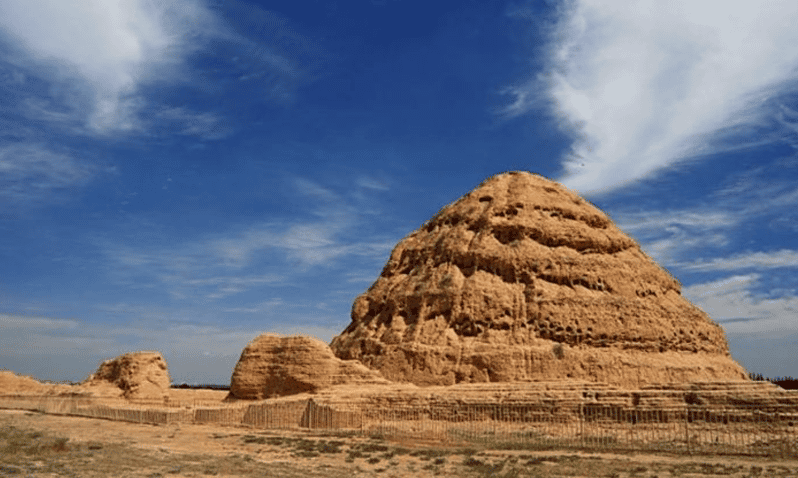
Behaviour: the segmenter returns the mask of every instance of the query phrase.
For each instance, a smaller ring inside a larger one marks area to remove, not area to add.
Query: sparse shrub
[[[52,449],[55,451],[60,451],[58,452],[66,451],[68,450],[67,443],[69,439],[70,438],[61,437],[53,440],[52,445]]]
[[[471,471],[479,474],[485,476],[496,476],[496,474],[500,469],[504,467],[504,463],[492,464],[487,463],[469,456],[463,463],[465,466],[469,467]]]
[[[322,453],[338,453],[341,451],[341,447],[345,444],[341,441],[331,441],[329,442],[321,442],[318,447],[318,451]]]
[[[301,450],[294,453],[293,454],[294,456],[304,458],[314,458],[320,456],[320,453],[319,453],[315,451]]]
[[[402,447],[397,447],[385,453],[385,457],[388,458],[392,458],[397,455],[405,455],[410,453],[410,450],[406,448]]]
[[[247,435],[241,438],[244,443],[264,444],[268,443],[266,437],[258,436]]]
[[[482,461],[477,459],[472,456],[470,456],[462,463],[466,466],[471,467],[475,467],[480,466],[485,464]]]
[[[552,351],[553,355],[558,359],[562,359],[564,356],[564,350],[562,344],[558,343],[553,346]]]
[[[361,450],[355,449],[351,450],[349,450],[349,451],[345,460],[345,461],[349,462],[353,462],[356,458],[363,458],[369,456],[369,455],[364,454]]]
[[[410,456],[418,457],[422,460],[430,460],[430,459],[447,455],[449,452],[445,450],[441,449],[424,449],[420,450],[416,450],[410,453]]]
[[[366,453],[374,452],[386,452],[389,450],[388,446],[377,444],[371,443],[363,445],[359,449]]]

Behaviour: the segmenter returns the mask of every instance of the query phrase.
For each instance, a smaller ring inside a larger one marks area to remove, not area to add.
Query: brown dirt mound
[[[498,382],[548,380],[576,380],[599,381],[632,388],[652,383],[690,381],[747,380],[746,371],[731,358],[723,330],[680,294],[680,283],[651,259],[601,211],[560,184],[524,171],[496,175],[439,213],[396,245],[378,280],[353,303],[351,324],[331,344],[332,351],[341,359],[357,359],[389,379],[423,385],[448,385],[461,382]]]
[[[80,388],[89,391],[92,395],[108,397],[122,397],[128,399],[162,399],[169,396],[171,382],[166,362],[160,353],[146,351],[125,354],[110,360],[104,361],[95,373],[91,375],[81,384]]]
[[[312,393],[327,387],[344,384],[381,384],[388,383],[379,373],[368,369],[358,361],[343,361],[334,356],[328,345],[317,339],[305,336],[294,336],[286,337],[274,334],[264,334],[255,339],[247,345],[235,367],[231,380],[230,398],[245,399],[263,399],[308,392]]]

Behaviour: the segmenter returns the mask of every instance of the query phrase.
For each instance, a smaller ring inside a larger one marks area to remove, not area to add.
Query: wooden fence
[[[536,449],[553,448],[573,448],[597,450],[646,450],[682,453],[719,453],[798,457],[798,405],[714,407],[691,405],[658,409],[586,402],[554,405],[542,402],[482,404],[452,404],[433,406],[379,408],[345,404],[328,405],[316,403],[313,399],[229,403],[193,402],[174,403],[113,400],[81,397],[60,397],[0,396],[0,408],[25,409],[46,413],[154,424],[205,424],[281,430],[295,429],[336,431],[400,439],[423,439],[452,444],[483,444],[489,446]]]
[[[438,408],[409,408],[385,410],[366,410],[361,413],[363,433],[402,438],[422,438],[462,444],[475,443],[501,447],[539,449],[550,448],[569,448],[611,450],[644,450],[683,453],[702,453],[798,456],[798,411],[795,406],[747,407],[728,409],[711,409],[688,406],[663,409],[651,409],[589,404],[577,404],[546,411],[538,404],[493,404]]]

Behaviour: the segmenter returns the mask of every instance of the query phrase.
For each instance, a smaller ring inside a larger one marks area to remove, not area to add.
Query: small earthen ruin
[[[168,397],[171,383],[166,362],[160,352],[144,351],[125,354],[103,362],[96,371],[81,383],[80,387],[95,396],[114,398],[119,397],[127,399],[146,399],[161,400]]]
[[[345,361],[335,357],[327,344],[315,338],[304,336],[294,336],[286,337],[275,334],[263,334],[248,344],[243,351],[231,377],[230,399],[258,399],[271,398],[302,393],[314,393],[322,389],[337,385],[378,385],[390,383],[377,372],[369,369],[359,362],[352,360]]]

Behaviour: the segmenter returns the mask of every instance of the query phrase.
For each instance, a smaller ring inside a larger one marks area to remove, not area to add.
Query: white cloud
[[[218,96],[220,89],[248,89],[254,96],[276,101],[290,100],[297,85],[310,81],[320,55],[316,44],[293,31],[288,22],[276,14],[242,2],[233,2],[220,5],[204,0],[3,0],[0,6],[0,65],[12,67],[0,79],[13,100],[3,108],[34,120],[49,122],[71,131],[89,135],[117,133],[174,133],[218,140],[231,132],[216,114],[163,105],[165,91],[159,88],[157,96],[149,95],[146,86],[171,86],[179,82],[193,89]],[[202,70],[200,63],[191,63],[195,54],[213,56],[214,69]]]
[[[709,314],[712,319],[722,324],[726,332],[738,334],[781,335],[798,333],[798,296],[789,296],[773,299],[758,297],[751,290],[756,286],[760,276],[756,273],[748,275],[737,275],[714,281],[684,288],[682,294],[696,305]]]
[[[752,252],[736,255],[729,257],[715,258],[708,261],[700,261],[681,264],[680,267],[687,270],[700,271],[711,271],[753,269],[798,268],[798,251],[794,250],[783,249],[778,251],[768,252]]]
[[[232,296],[276,283],[285,285],[297,274],[314,267],[333,265],[346,256],[361,256],[370,261],[377,257],[385,257],[393,246],[391,242],[371,240],[362,237],[362,231],[358,231],[357,211],[334,191],[307,180],[293,180],[293,186],[298,194],[312,197],[317,201],[311,211],[323,219],[303,221],[295,218],[280,218],[176,243],[171,239],[167,245],[159,243],[158,234],[152,234],[154,243],[143,242],[149,222],[145,219],[137,227],[137,244],[123,244],[117,241],[97,240],[98,245],[110,259],[109,272],[116,280],[130,287],[147,288],[164,287],[174,298],[216,300]]]
[[[33,2],[22,0],[5,0],[0,5],[0,28],[41,67],[46,65],[58,74],[57,82],[81,81],[89,93],[92,106],[88,119],[88,126],[95,131],[128,130],[136,128],[134,115],[137,103],[133,96],[141,84],[163,74],[166,67],[175,65],[190,46],[191,36],[199,29],[208,29],[211,17],[198,1],[190,0],[171,0],[156,2],[144,0],[44,0]]]
[[[228,135],[231,131],[230,127],[225,126],[223,118],[215,114],[207,112],[197,113],[181,107],[164,107],[152,115],[154,121],[146,125],[145,129],[156,127],[161,131],[165,130],[174,131],[174,133],[186,136],[194,136],[206,139],[221,139]]]
[[[672,210],[668,211],[655,211],[633,214],[621,214],[618,223],[623,230],[629,232],[663,228],[672,226],[691,227],[697,227],[703,229],[713,229],[734,226],[740,221],[739,217],[722,211],[714,210],[705,211],[687,210]]]
[[[518,114],[539,101],[541,89],[547,93],[564,128],[576,138],[565,162],[566,175],[560,181],[584,194],[606,191],[643,178],[690,156],[712,152],[717,145],[715,134],[746,124],[759,123],[766,115],[778,113],[763,106],[768,99],[783,91],[787,82],[794,79],[798,62],[798,3],[791,0],[760,2],[628,0],[608,2],[593,0],[573,0],[564,3],[552,37],[549,68],[545,75],[523,87],[511,89],[517,99],[507,114]]]
[[[222,258],[227,266],[241,268],[249,264],[255,254],[270,249],[279,249],[285,252],[288,256],[304,265],[313,265],[323,263],[348,252],[348,248],[341,245],[335,236],[348,226],[349,218],[332,216],[329,221],[279,225],[269,224],[253,226],[241,233],[231,235],[223,239],[212,240],[207,246],[199,246],[209,249]]]
[[[0,324],[3,330],[19,329],[38,330],[42,331],[47,330],[75,330],[79,324],[77,321],[68,319],[54,319],[45,317],[23,316],[8,314],[4,313],[0,313]]]
[[[704,234],[696,235],[681,229],[675,228],[667,228],[665,232],[669,233],[669,237],[662,239],[641,244],[641,248],[659,264],[670,267],[680,265],[679,258],[683,257],[692,249],[706,247],[710,245],[718,246],[726,244],[727,240],[726,236],[722,234]]]
[[[28,204],[49,196],[59,190],[82,185],[90,179],[95,173],[95,168],[75,159],[68,154],[55,152],[42,145],[19,145],[0,147],[0,197],[5,198],[16,204]]]
[[[375,178],[366,176],[360,176],[357,181],[357,185],[361,187],[374,190],[385,191],[389,189],[389,186],[385,182]]]
[[[289,306],[289,304],[284,303],[283,299],[278,297],[249,307],[237,307],[224,309],[225,312],[246,313],[259,313],[270,312]]]
[[[647,253],[659,263],[666,266],[675,264],[692,249],[709,246],[722,246],[728,242],[728,236],[736,225],[742,220],[742,216],[730,214],[722,210],[696,210],[679,210],[655,211],[644,213],[619,213],[617,224],[621,230],[635,237]]]
[[[175,299],[204,299],[217,300],[285,280],[285,274],[255,274],[242,272],[253,258],[253,254],[259,250],[253,248],[247,251],[246,257],[236,257],[234,263],[225,253],[236,246],[231,245],[225,250],[218,248],[218,240],[201,240],[166,246],[137,244],[133,245],[125,245],[109,242],[100,242],[99,245],[111,262],[108,271],[115,280],[130,287],[143,288],[164,287]],[[229,239],[227,243],[234,243],[236,239]]]

